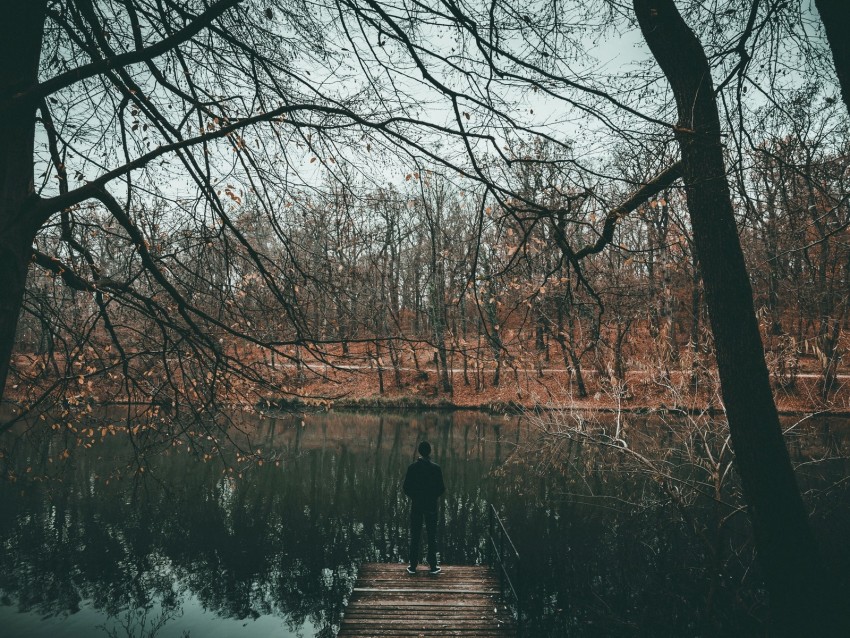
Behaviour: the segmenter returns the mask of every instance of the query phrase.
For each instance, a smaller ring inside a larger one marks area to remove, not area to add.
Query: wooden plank
[[[363,577],[376,576],[408,576],[405,564],[363,564],[359,571],[359,575]],[[452,566],[451,570],[444,569],[442,573],[436,575],[437,577],[454,578],[483,578],[490,577],[492,573],[489,569],[479,566]],[[418,566],[416,574],[417,577],[424,577],[431,576],[426,566]]]
[[[352,602],[356,600],[358,604],[398,606],[401,602],[408,606],[420,606],[424,607],[439,606],[450,604],[456,606],[479,606],[491,607],[500,604],[500,597],[493,595],[483,597],[479,595],[456,595],[449,597],[440,597],[434,596],[424,597],[417,601],[411,601],[409,596],[395,594],[391,594],[377,598],[369,594],[359,594],[350,598]]]
[[[367,636],[377,638],[385,636],[390,637],[404,637],[408,636],[434,638],[441,638],[451,636],[462,636],[472,638],[502,638],[515,635],[515,630],[506,630],[502,629],[492,630],[439,630],[435,632],[427,632],[416,629],[404,630],[406,629],[354,629],[350,630],[344,629],[337,635],[341,638],[347,638],[363,636]]]
[[[339,638],[371,637],[378,638],[393,636],[401,638],[411,636],[430,638],[461,636],[472,638],[505,638],[516,634],[514,622],[499,594],[498,580],[489,568],[478,566],[445,566],[439,575],[430,575],[426,569],[419,570],[415,575],[407,574],[403,564],[366,563],[362,565],[338,634]]]
[[[419,589],[415,587],[355,587],[354,591],[359,593],[368,592],[385,592],[389,594],[397,594],[403,592],[407,594],[442,594],[448,596],[454,594],[495,594],[500,593],[496,590],[492,589],[456,589],[452,588],[442,589]]]
[[[378,620],[382,622],[408,621],[411,615],[409,610],[394,609],[396,610],[383,610],[377,613],[372,610],[364,612],[348,612],[345,619],[349,625],[360,623],[365,624]],[[431,624],[435,622],[445,623],[447,618],[468,623],[477,622],[483,619],[488,619],[492,616],[499,617],[492,610],[488,611],[483,610],[472,613],[454,613],[447,616],[445,612],[416,613],[417,620]]]

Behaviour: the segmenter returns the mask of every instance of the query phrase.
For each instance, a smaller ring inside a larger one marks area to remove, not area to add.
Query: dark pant
[[[410,565],[414,567],[419,563],[420,555],[420,542],[423,519],[425,524],[428,540],[428,549],[427,556],[428,564],[432,567],[437,566],[437,544],[436,539],[437,517],[437,509],[431,511],[412,506],[410,516],[410,553],[409,555]]]

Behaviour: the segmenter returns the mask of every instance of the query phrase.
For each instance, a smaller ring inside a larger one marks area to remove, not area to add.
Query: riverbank
[[[624,382],[585,373],[585,396],[581,395],[574,380],[566,370],[508,370],[497,385],[467,383],[456,370],[451,376],[450,391],[446,392],[433,369],[415,373],[405,372],[390,382],[390,371],[384,370],[384,384],[379,383],[377,370],[324,371],[323,378],[303,383],[291,394],[263,397],[257,407],[290,410],[468,410],[495,413],[516,413],[528,410],[559,410],[568,409],[585,411],[645,413],[659,411],[691,413],[724,411],[716,379],[707,375],[696,379],[678,371],[667,375],[652,374],[648,371],[634,371],[627,374]],[[817,375],[799,375],[792,387],[775,385],[774,389],[778,411],[785,416],[817,413],[850,416],[850,390],[844,377],[825,401],[821,395]]]
[[[252,381],[238,375],[223,377],[213,386],[164,371],[161,360],[136,370],[129,396],[125,376],[78,363],[64,365],[68,372],[56,375],[52,368],[34,364],[39,360],[19,357],[13,382],[6,387],[6,399],[19,408],[60,403],[66,406],[125,405],[169,407],[186,401],[186,393],[206,405],[214,393],[218,405],[238,409],[328,410],[474,410],[492,413],[515,413],[525,410],[575,409],[584,411],[645,413],[650,411],[719,412],[723,410],[715,372],[702,366],[695,372],[683,369],[665,371],[636,365],[618,378],[593,369],[584,369],[581,380],[569,370],[532,359],[514,359],[513,365],[502,364],[498,374],[492,364],[438,369],[431,360],[426,365],[405,361],[395,367],[381,367],[373,358],[337,357],[294,364],[290,361],[268,361],[240,352],[240,360],[252,366]],[[842,371],[828,395],[823,395],[820,375],[803,367],[792,379],[773,379],[777,407],[783,415],[821,413],[850,416],[850,374]],[[53,399],[41,401],[46,392]]]

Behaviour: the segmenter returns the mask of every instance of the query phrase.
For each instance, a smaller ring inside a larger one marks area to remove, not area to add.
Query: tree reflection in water
[[[76,449],[70,458],[59,463],[47,463],[65,443],[50,436],[4,460],[17,468],[18,482],[0,484],[0,536],[5,550],[0,558],[0,585],[4,604],[42,616],[73,614],[88,605],[113,620],[101,626],[120,635],[168,635],[168,629],[152,614],[135,612],[155,608],[166,618],[179,617],[181,603],[188,595],[222,618],[251,619],[269,615],[282,617],[291,631],[313,627],[333,636],[361,561],[399,561],[405,558],[407,505],[398,488],[419,436],[431,438],[452,490],[446,501],[443,559],[448,562],[480,562],[489,470],[499,461],[502,420],[446,414],[384,417],[330,414],[278,419],[266,418],[254,424],[254,444],[279,455],[280,466],[269,463],[246,470],[241,478],[223,473],[220,463],[204,463],[174,451],[147,460],[146,473],[117,479],[112,471],[128,453],[121,438],[113,437],[89,450]],[[47,480],[25,480],[30,476],[50,476]],[[140,620],[127,629],[128,618]]]
[[[744,635],[758,630],[745,605],[758,583],[733,566],[728,577],[740,579],[715,604],[717,618],[700,618],[703,573],[709,563],[699,544],[670,511],[653,499],[651,487],[626,477],[617,485],[607,484],[609,474],[528,471],[502,462],[529,433],[529,426],[519,419],[460,413],[425,413],[383,416],[330,413],[297,417],[244,419],[253,446],[281,460],[222,475],[221,463],[200,461],[176,449],[148,460],[147,472],[118,478],[114,472],[128,457],[127,440],[115,435],[87,450],[77,448],[67,460],[50,463],[66,443],[55,436],[5,440],[0,472],[22,478],[0,482],[0,595],[0,621],[18,611],[29,612],[31,635],[38,635],[41,617],[70,616],[82,609],[96,612],[96,620],[81,636],[99,631],[114,636],[180,636],[186,631],[209,633],[217,622],[238,620],[239,635],[268,635],[268,626],[250,620],[273,617],[295,635],[334,636],[360,562],[406,560],[407,506],[398,485],[421,437],[431,441],[449,487],[441,520],[442,560],[447,563],[478,563],[486,560],[487,503],[497,502],[523,554],[532,635],[676,635],[736,631]],[[830,500],[832,513],[821,515],[823,535],[848,532],[846,486]],[[742,525],[728,542],[746,546],[747,529]],[[207,610],[202,630],[188,607]],[[848,567],[847,549],[834,562]],[[829,470],[846,476],[846,462]],[[831,443],[846,451],[846,440]]]

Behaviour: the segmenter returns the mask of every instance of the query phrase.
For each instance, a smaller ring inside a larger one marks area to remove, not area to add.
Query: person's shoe
[[[416,568],[413,566],[408,566],[406,569],[407,573],[413,575],[416,573]]]
[[[441,573],[442,569],[439,565],[435,565],[437,566],[432,566],[429,571],[430,575],[435,575]]]

